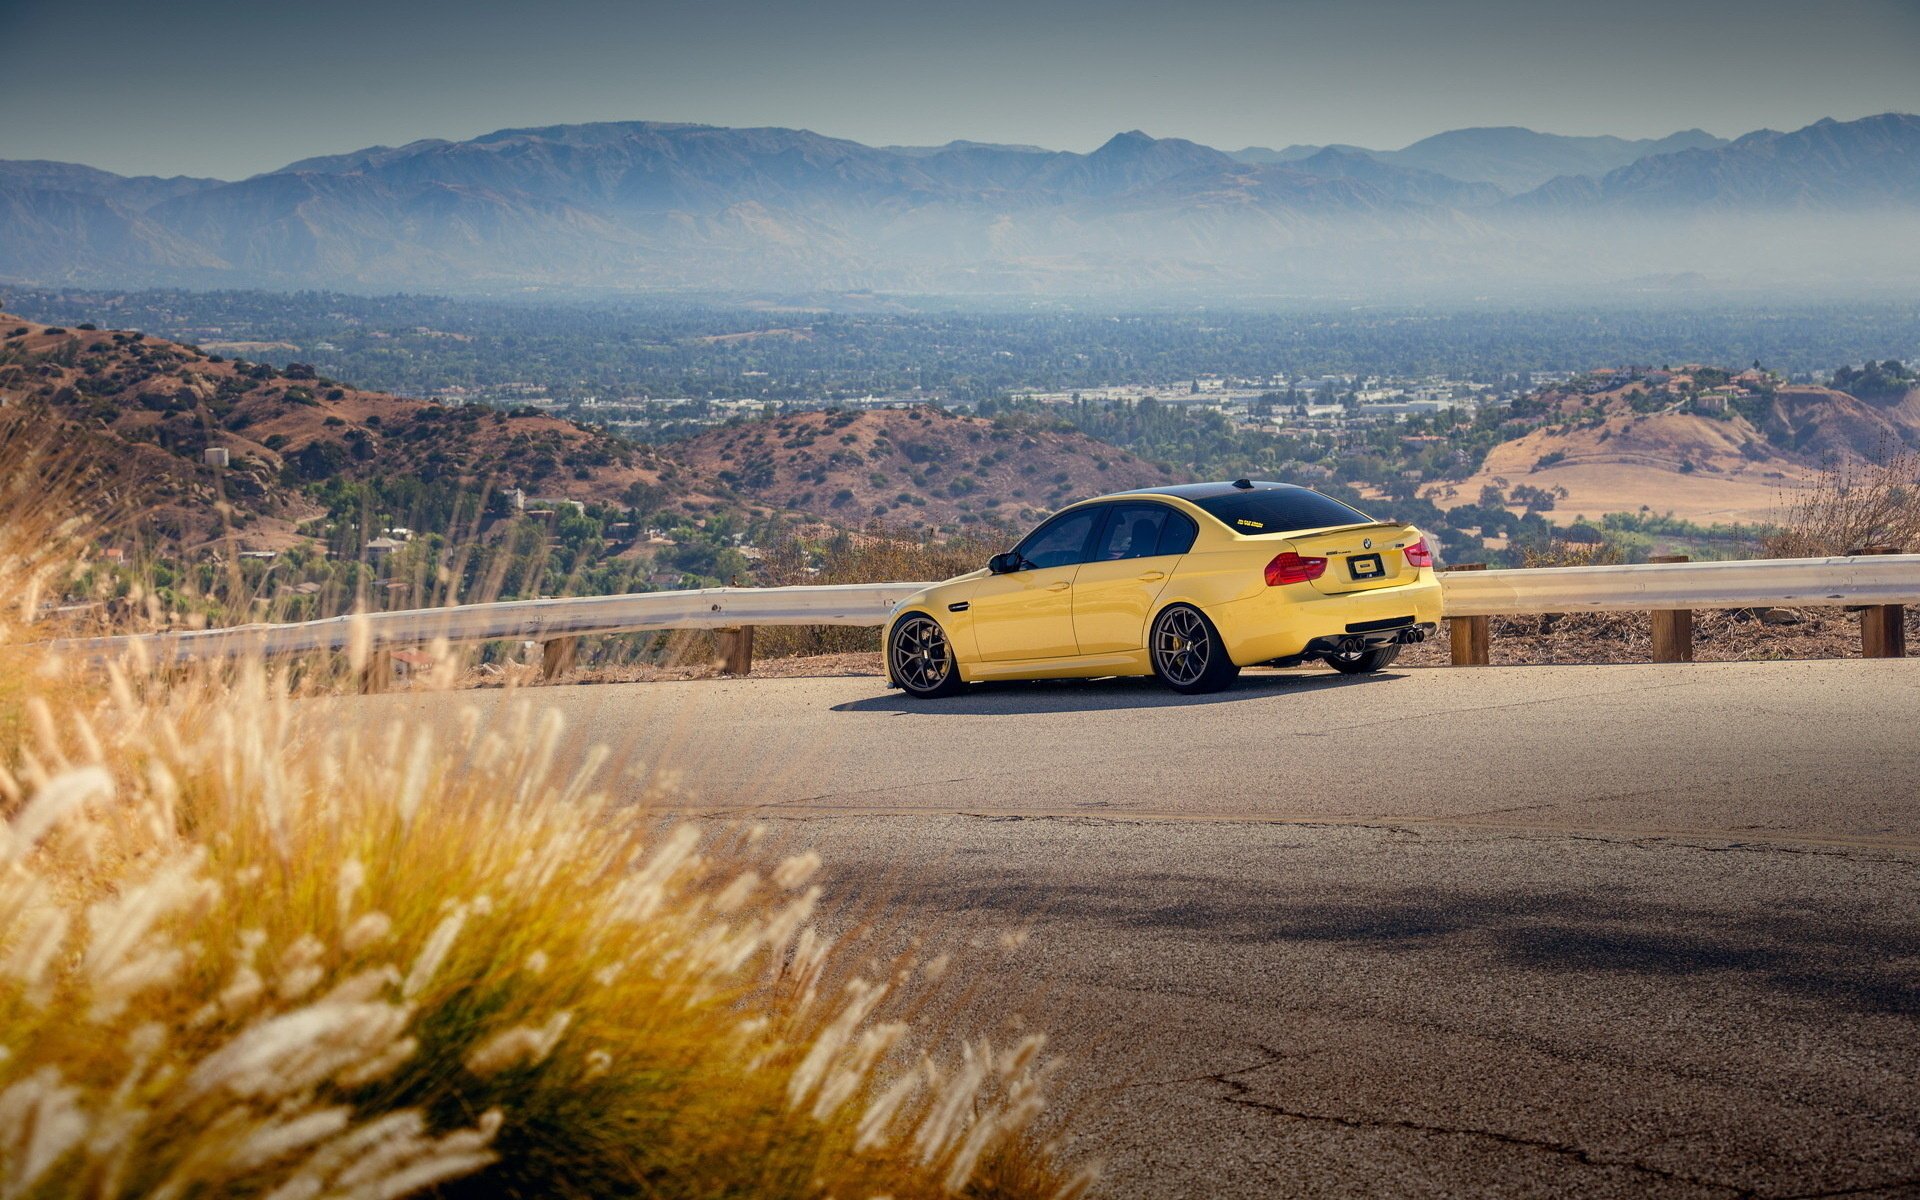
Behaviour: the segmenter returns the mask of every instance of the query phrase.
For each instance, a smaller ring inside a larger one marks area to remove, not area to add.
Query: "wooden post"
[[[390,649],[375,649],[370,652],[359,678],[359,689],[362,694],[374,694],[386,691],[394,677],[393,664]]]
[[[542,643],[542,681],[552,681],[567,672],[574,666],[577,654],[578,637],[569,636],[547,640]]]
[[[1906,636],[1904,606],[1896,604],[1864,606],[1861,610],[1861,632],[1863,656],[1867,658],[1900,658],[1906,656]],[[1903,553],[1901,546],[1877,545],[1850,551],[1854,555],[1881,555]]]
[[[719,631],[719,647],[720,666],[725,673],[743,677],[750,674],[752,662],[753,626],[724,628]]]
[[[1693,662],[1692,627],[1692,611],[1684,609],[1653,611],[1651,615],[1652,647],[1653,661],[1657,663]],[[1648,561],[1656,564],[1689,562],[1691,558],[1687,555],[1651,556]]]
[[[1449,630],[1452,666],[1490,665],[1490,618],[1483,616],[1449,617]],[[1448,571],[1473,571],[1486,569],[1486,563],[1453,565],[1444,569]]]

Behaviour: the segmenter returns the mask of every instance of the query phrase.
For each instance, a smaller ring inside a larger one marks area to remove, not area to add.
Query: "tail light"
[[[1405,547],[1403,552],[1407,565],[1418,568],[1431,566],[1433,562],[1432,551],[1424,537],[1420,537]]]
[[[1276,586],[1309,582],[1320,577],[1326,569],[1327,559],[1323,557],[1304,557],[1293,551],[1284,551],[1269,562],[1265,569],[1265,578],[1268,586]]]

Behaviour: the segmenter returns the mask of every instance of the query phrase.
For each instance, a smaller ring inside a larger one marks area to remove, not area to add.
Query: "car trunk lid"
[[[1300,556],[1325,558],[1328,566],[1311,584],[1321,592],[1333,594],[1388,588],[1414,582],[1419,570],[1407,564],[1404,549],[1422,536],[1414,526],[1391,522],[1382,522],[1286,535],[1284,539]]]

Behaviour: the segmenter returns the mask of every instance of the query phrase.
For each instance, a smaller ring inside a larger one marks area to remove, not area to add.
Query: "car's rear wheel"
[[[916,612],[904,618],[893,627],[888,647],[889,663],[894,681],[908,694],[917,698],[930,699],[954,694],[964,686],[950,643],[942,627],[931,617]]]
[[[1401,648],[1398,644],[1365,650],[1348,652],[1336,652],[1326,655],[1326,663],[1344,674],[1356,675],[1376,672],[1392,664],[1398,658]]]
[[[1218,691],[1228,686],[1238,675],[1239,667],[1231,661],[1215,627],[1201,611],[1188,605],[1168,606],[1154,621],[1150,641],[1150,657],[1155,673],[1169,688],[1185,694],[1198,694]]]

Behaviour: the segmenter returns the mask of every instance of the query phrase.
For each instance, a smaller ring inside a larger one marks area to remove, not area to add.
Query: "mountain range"
[[[1292,145],[1280,150],[1249,146],[1233,155],[1242,162],[1265,164],[1299,162],[1328,149],[1369,156],[1390,165],[1436,172],[1461,181],[1489,183],[1511,194],[1530,190],[1562,176],[1598,176],[1646,158],[1691,149],[1712,149],[1729,144],[1726,140],[1694,128],[1661,138],[1629,140],[1611,136],[1570,136],[1546,134],[1520,127],[1481,127],[1449,131],[1421,140],[1397,151],[1369,150],[1353,146]]]
[[[1694,129],[1652,140],[1553,136],[1515,127],[1448,131],[1393,152],[1335,145],[1223,151],[1191,141],[1125,131],[1088,154],[962,140],[936,147],[872,147],[803,130],[627,122],[505,130],[465,141],[427,140],[310,159],[241,181],[120,176],[70,163],[0,161],[0,277],[34,283],[316,286],[481,289],[530,285],[648,290],[825,291],[863,288],[956,293],[1466,289],[1609,283],[1690,275],[1725,283],[1905,284],[1920,263],[1920,117],[1888,114],[1724,140]]]

